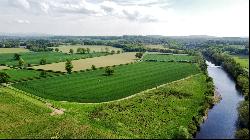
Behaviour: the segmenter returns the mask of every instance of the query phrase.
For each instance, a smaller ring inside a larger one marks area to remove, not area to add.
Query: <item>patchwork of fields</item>
[[[104,76],[104,70],[100,69],[93,71],[82,72],[69,75],[48,78],[46,79],[36,80],[25,82],[15,84],[14,86],[20,89],[39,96],[50,99],[55,100],[81,102],[101,102],[113,100],[123,98],[136,93],[162,84],[181,79],[190,75],[198,73],[199,71],[195,64],[179,63],[155,62],[142,62],[129,65],[114,67],[115,72],[113,76]]]
[[[194,56],[186,55],[181,55],[165,54],[146,54],[143,56],[143,60],[146,61],[189,61],[191,62],[195,60],[195,57]]]
[[[58,47],[50,47],[54,49],[57,48],[64,53],[69,53],[69,50],[72,49],[73,49],[76,54],[78,48],[89,48],[91,52],[105,52],[107,47],[109,53],[110,52],[113,50],[116,52],[119,51],[117,50],[122,51],[122,49],[118,48],[111,47],[111,46],[95,45],[61,45]]]
[[[84,58],[100,56],[106,55],[106,53],[99,53],[81,54],[68,54],[52,52],[33,52],[31,53],[20,53],[21,57],[25,62],[26,66],[28,65],[26,64],[39,64],[41,59],[44,58],[46,59],[47,63],[58,62],[66,61],[66,59],[71,59],[69,60]],[[14,55],[13,53],[11,54],[1,54],[0,57],[0,64],[14,65],[14,66],[18,65],[18,61],[13,59]]]
[[[124,64],[132,62],[134,62],[136,58],[135,55],[137,53],[133,52],[128,52],[130,53],[125,53],[109,55],[105,56],[91,58],[85,59],[76,60],[72,61],[73,66],[73,71],[77,71],[81,70],[90,69],[92,65],[94,65],[98,68],[99,67],[111,66],[115,65]],[[35,69],[40,69],[57,71],[66,72],[65,67],[65,62],[61,62],[59,63],[50,64],[44,65],[36,66],[32,67]]]
[[[1,55],[5,53],[17,53],[30,52],[28,49],[22,48],[0,48],[0,53]]]

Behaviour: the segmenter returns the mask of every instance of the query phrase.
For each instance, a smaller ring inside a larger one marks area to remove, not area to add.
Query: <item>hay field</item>
[[[16,53],[27,52],[31,52],[27,49],[23,48],[0,48],[0,54],[5,53]]]
[[[61,45],[58,47],[50,47],[55,49],[56,48],[57,48],[64,53],[69,53],[69,50],[72,49],[74,50],[74,54],[75,53],[77,52],[77,48],[89,48],[91,52],[95,51],[96,52],[104,52],[106,47],[107,49],[108,47],[110,53],[113,49],[114,51],[121,50],[119,51],[123,50],[119,48],[110,47],[112,46],[97,45]]]
[[[9,69],[11,69],[9,67],[5,66],[0,66],[0,70]]]
[[[76,60],[72,61],[73,67],[74,65],[73,71],[77,71],[81,70],[90,69],[92,65],[95,65],[98,69],[98,67],[102,67],[115,65],[124,64],[132,62],[134,62],[136,58],[135,56],[136,52],[128,52],[126,53],[116,54],[112,55],[97,57],[84,59]],[[56,63],[44,65],[36,66],[32,67],[35,69],[40,69],[49,70],[66,72],[65,67],[65,62],[59,62],[61,63]]]

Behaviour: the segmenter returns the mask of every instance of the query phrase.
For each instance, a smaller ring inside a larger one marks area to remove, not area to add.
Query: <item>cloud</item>
[[[23,24],[30,24],[30,21],[28,20],[16,19],[18,20],[15,20],[16,23]]]

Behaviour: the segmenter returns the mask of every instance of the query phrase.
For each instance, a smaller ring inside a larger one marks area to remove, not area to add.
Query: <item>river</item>
[[[221,95],[222,99],[218,104],[214,105],[212,109],[209,110],[207,119],[205,121],[200,127],[200,131],[196,133],[196,139],[233,139],[237,128],[237,121],[238,117],[237,108],[239,104],[240,101],[244,100],[244,98],[239,91],[235,88],[236,83],[234,81],[220,66],[216,66],[212,63],[208,61],[205,62],[208,64],[208,73],[210,77],[212,77],[215,85],[216,91]]]

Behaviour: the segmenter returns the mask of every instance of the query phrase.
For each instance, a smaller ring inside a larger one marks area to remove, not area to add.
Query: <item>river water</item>
[[[197,133],[195,138],[198,139],[233,139],[237,128],[237,121],[238,117],[237,108],[239,104],[239,102],[243,100],[244,98],[236,88],[235,86],[236,84],[232,78],[219,66],[216,66],[212,63],[208,61],[205,62],[208,64],[208,73],[210,77],[212,77],[215,85],[216,91],[221,95],[222,99],[222,100],[211,109],[210,109],[208,113],[208,117],[205,121],[200,127],[200,131],[198,132]]]

